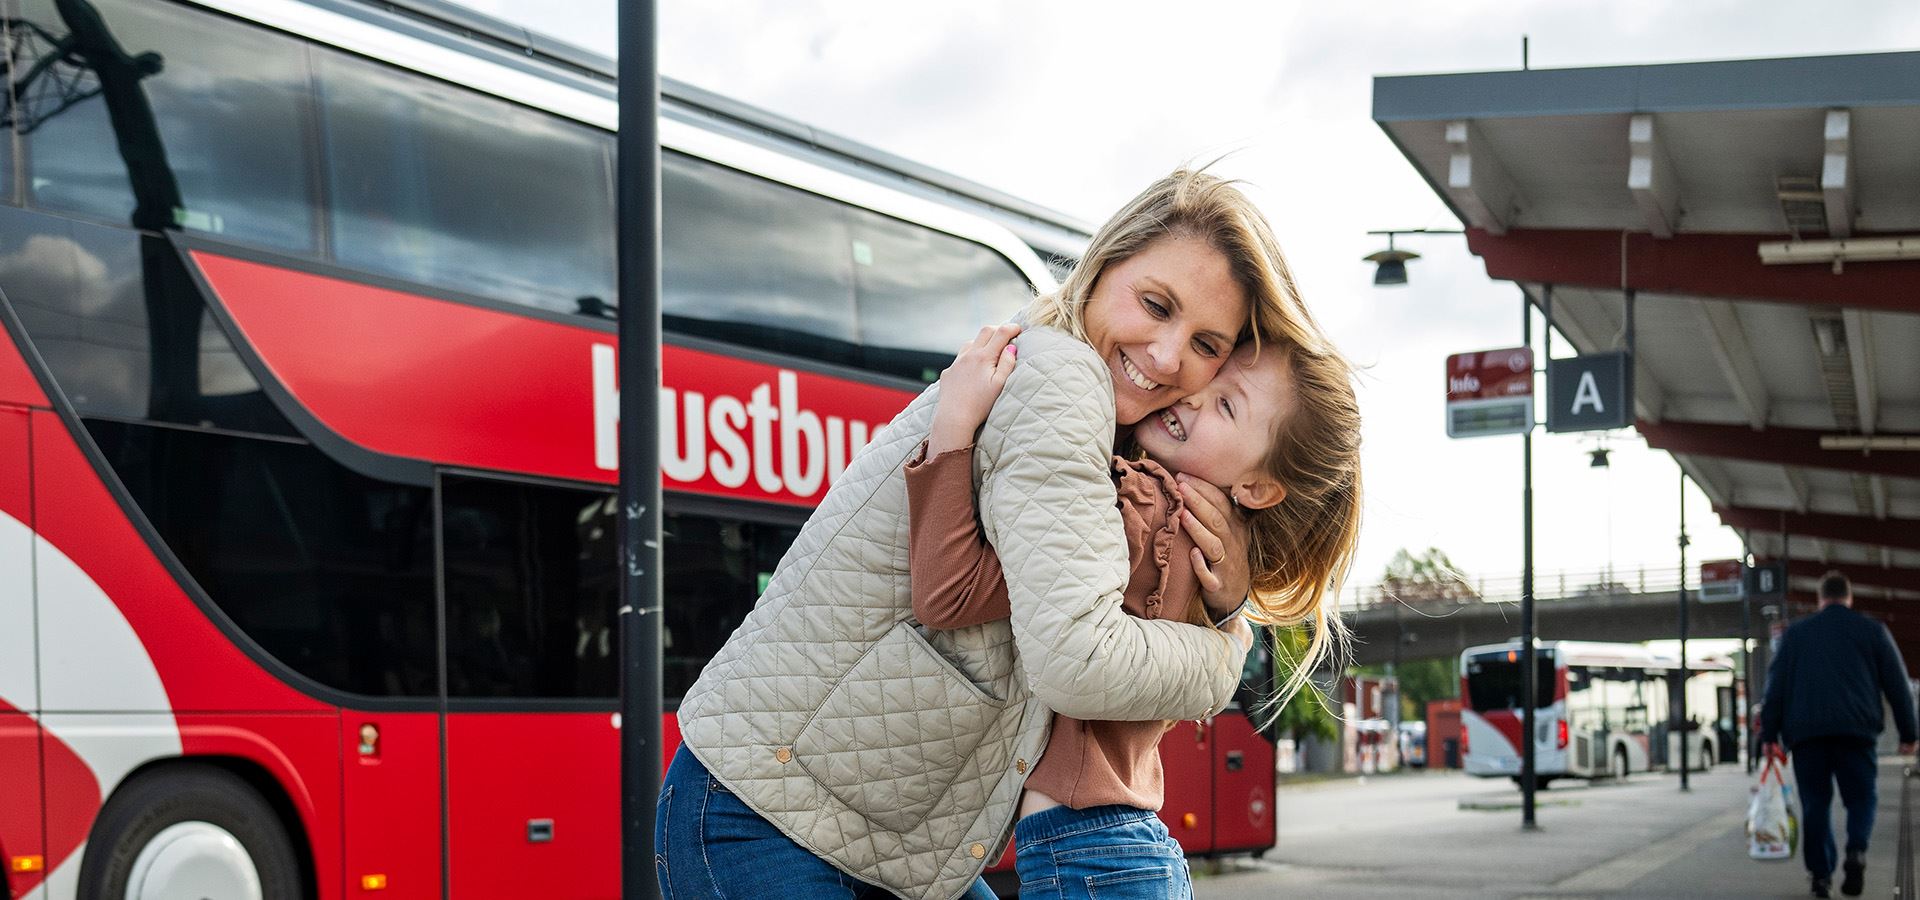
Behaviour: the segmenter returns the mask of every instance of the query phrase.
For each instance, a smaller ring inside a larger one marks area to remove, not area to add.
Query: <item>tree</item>
[[[1326,696],[1319,679],[1311,679],[1278,712],[1269,725],[1273,734],[1291,737],[1296,741],[1312,735],[1328,740],[1337,738],[1339,731],[1338,711],[1333,701]],[[1276,651],[1272,655],[1272,686],[1276,690],[1291,678],[1311,639],[1310,625],[1302,624],[1294,627],[1269,629]],[[1256,721],[1274,714],[1262,711]]]
[[[1455,657],[1411,660],[1401,663],[1397,672],[1401,701],[1401,721],[1418,721],[1424,719],[1427,704],[1434,700],[1458,697],[1459,679]],[[1387,667],[1382,663],[1361,667],[1360,672],[1369,675],[1385,675]]]
[[[1479,595],[1444,552],[1436,548],[1431,547],[1417,554],[1403,548],[1397,551],[1386,567],[1379,586],[1381,601],[1414,603],[1459,601],[1477,599]]]

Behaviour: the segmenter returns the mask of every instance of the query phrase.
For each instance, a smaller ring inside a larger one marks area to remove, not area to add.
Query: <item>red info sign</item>
[[[1447,362],[1447,433],[1452,438],[1522,433],[1529,431],[1534,423],[1533,398],[1533,356],[1530,348],[1510,348],[1450,355]]]
[[[1449,402],[1522,396],[1530,396],[1533,392],[1533,356],[1531,348],[1511,348],[1506,349],[1449,355],[1447,365],[1447,398]]]

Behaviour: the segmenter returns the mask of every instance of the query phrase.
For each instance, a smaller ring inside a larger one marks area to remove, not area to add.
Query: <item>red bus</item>
[[[609,61],[434,0],[15,0],[6,17],[13,51],[0,156],[0,819],[0,897],[616,897],[619,852],[613,560],[614,456],[613,68]],[[660,398],[665,514],[664,687],[670,707],[747,611],[808,513],[851,458],[981,324],[1002,321],[1054,278],[1040,256],[1071,257],[1087,236],[1081,225],[995,192],[686,86],[669,84],[663,111],[665,385]],[[1274,843],[1273,752],[1239,713],[1168,733],[1168,822],[1191,853],[1261,850]]]
[[[1658,654],[1641,645],[1571,641],[1540,642],[1536,647],[1535,760],[1537,783],[1543,787],[1560,777],[1625,779],[1635,772],[1679,768],[1679,732],[1687,734],[1692,772],[1705,771],[1720,757],[1715,748],[1731,749],[1731,738],[1723,729],[1698,727],[1702,719],[1720,720],[1730,713],[1731,693],[1718,690],[1732,684],[1732,666],[1724,658],[1691,653],[1692,664],[1686,686],[1689,726],[1676,731],[1670,713],[1678,688],[1678,657]],[[1464,768],[1470,775],[1519,778],[1521,762],[1523,675],[1520,642],[1469,648],[1461,657],[1462,692],[1461,731]]]

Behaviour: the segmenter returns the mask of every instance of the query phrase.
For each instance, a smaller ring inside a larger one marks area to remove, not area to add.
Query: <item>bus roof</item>
[[[1077,218],[972,181],[677,80],[661,78],[663,114],[701,118],[810,150],[816,158],[886,179],[895,186],[965,206],[1000,223],[1036,249],[1061,257],[1078,258],[1091,234],[1093,226]],[[556,85],[611,98],[615,95],[617,70],[615,59],[445,0],[297,0],[303,4],[375,24],[425,26],[442,45],[498,62],[487,50],[508,52],[517,61],[535,60]],[[192,0],[201,4],[230,10],[251,5],[247,0]]]
[[[1551,653],[1559,664],[1597,666],[1672,668],[1680,665],[1677,656],[1657,652],[1641,644],[1562,640],[1535,642],[1540,651]],[[1689,648],[1690,668],[1696,671],[1732,669],[1730,662],[1723,654]],[[1483,645],[1467,648],[1461,655],[1462,661],[1479,656],[1516,651],[1522,646],[1515,640],[1498,644]]]

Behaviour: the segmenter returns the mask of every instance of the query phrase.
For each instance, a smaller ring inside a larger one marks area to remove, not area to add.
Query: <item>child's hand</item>
[[[1180,523],[1192,540],[1191,559],[1210,618],[1215,618],[1239,606],[1246,597],[1250,586],[1248,551],[1251,541],[1246,519],[1236,512],[1228,495],[1212,485],[1181,473],[1176,476],[1185,506]]]
[[[1010,342],[1021,330],[1018,324],[982,328],[978,336],[963,347],[956,359],[941,375],[939,396],[928,438],[928,454],[933,455],[970,445],[977,430],[982,425],[1015,365],[1016,349]]]

